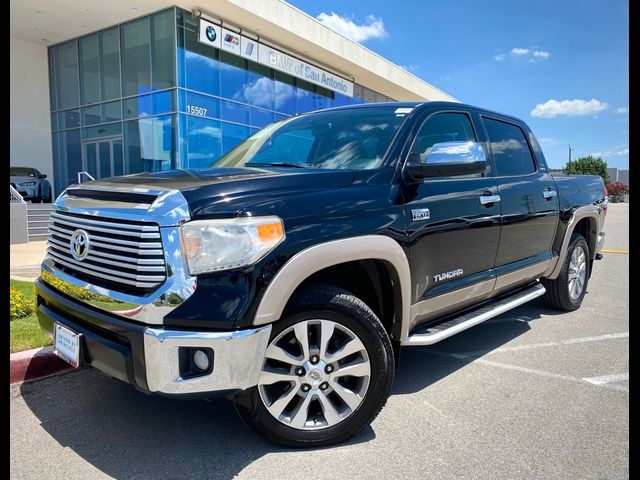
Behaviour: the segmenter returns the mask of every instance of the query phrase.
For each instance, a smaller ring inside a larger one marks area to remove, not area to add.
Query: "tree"
[[[599,175],[603,178],[605,184],[609,183],[609,179],[607,171],[607,163],[600,158],[589,155],[589,156],[579,158],[566,164],[563,171],[566,174]]]

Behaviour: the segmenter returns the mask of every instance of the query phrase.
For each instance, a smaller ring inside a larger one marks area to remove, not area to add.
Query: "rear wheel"
[[[249,427],[269,440],[288,446],[319,446],[341,442],[354,435],[373,421],[383,406],[390,392],[394,375],[394,357],[391,342],[381,322],[366,304],[346,291],[332,287],[317,285],[304,291],[294,299],[284,318],[274,325],[257,385],[236,399],[236,408]]]
[[[547,291],[543,297],[548,305],[559,310],[572,311],[579,308],[585,295],[589,276],[589,248],[587,242],[581,234],[573,233],[559,276],[555,280],[543,279],[540,281],[545,287]]]

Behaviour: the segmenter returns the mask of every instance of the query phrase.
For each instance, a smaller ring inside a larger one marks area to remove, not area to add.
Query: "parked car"
[[[47,179],[47,175],[40,172],[37,169],[28,167],[10,167],[10,183],[25,200],[30,200],[34,203],[41,203],[39,202],[51,203],[52,199],[51,185]]]
[[[72,186],[55,203],[43,273],[36,283],[39,325],[54,339],[55,352],[74,366],[90,365],[145,392],[184,398],[223,396],[231,398],[248,426],[271,441],[290,446],[318,446],[344,441],[373,421],[389,397],[402,346],[431,345],[540,296],[552,307],[569,312],[581,307],[593,265],[604,242],[603,223],[608,205],[600,176],[552,176],[533,132],[517,118],[458,103],[426,102],[422,103],[382,103],[342,107],[296,116],[268,126],[238,145],[209,168],[129,175]]]

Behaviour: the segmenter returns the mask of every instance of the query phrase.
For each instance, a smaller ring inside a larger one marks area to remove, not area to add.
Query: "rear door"
[[[412,295],[411,328],[428,320],[479,301],[489,296],[495,284],[493,268],[499,240],[500,207],[498,203],[482,203],[480,197],[497,194],[497,188],[488,168],[485,173],[460,176],[432,177],[406,187],[405,196],[408,227],[410,264],[413,288]],[[423,162],[429,150],[435,143],[455,141],[479,141],[468,111],[454,111],[431,113],[422,123],[412,143],[412,152],[419,153]]]
[[[497,279],[494,295],[539,277],[546,269],[552,256],[552,245],[558,220],[558,200],[555,183],[543,163],[537,162],[528,138],[528,130],[526,126],[517,122],[483,115],[482,120],[488,139],[488,143],[492,158],[494,175],[500,197],[501,221],[500,243],[498,249],[495,263]]]

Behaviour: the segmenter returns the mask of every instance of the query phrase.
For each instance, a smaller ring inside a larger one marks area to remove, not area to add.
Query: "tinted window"
[[[10,167],[10,176],[25,176],[34,177],[36,176],[36,172],[35,170],[30,168],[16,167],[12,167],[11,169]]]
[[[484,122],[488,135],[492,152],[495,162],[497,176],[503,176],[524,175],[532,173],[535,171],[534,161],[522,130],[516,125],[494,120],[484,118]]]
[[[425,122],[418,133],[414,142],[414,149],[420,153],[421,161],[424,162],[433,145],[437,143],[460,141],[477,141],[469,118],[466,114],[460,113],[442,113],[431,117]]]

